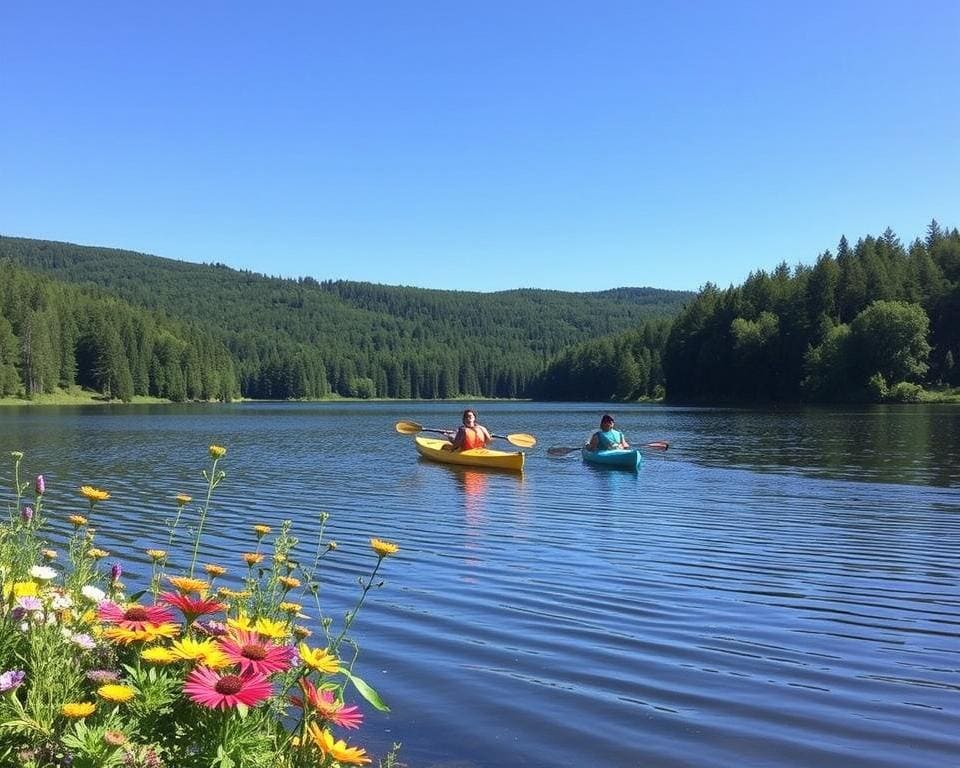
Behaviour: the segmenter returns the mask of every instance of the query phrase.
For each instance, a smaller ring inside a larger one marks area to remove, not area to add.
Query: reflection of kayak
[[[591,451],[586,448],[581,448],[581,454],[584,461],[593,465],[623,468],[637,470],[643,461],[639,449],[618,449],[598,451]]]
[[[448,441],[415,436],[415,442],[416,448],[419,454],[427,459],[441,463],[509,470],[522,471],[525,455],[521,452],[508,452],[485,448],[462,451],[443,450],[441,446],[450,445]]]

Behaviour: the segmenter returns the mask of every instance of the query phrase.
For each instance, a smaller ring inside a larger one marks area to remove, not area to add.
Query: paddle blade
[[[398,421],[395,425],[395,430],[399,433],[409,435],[417,434],[425,429],[419,423],[408,421]]]
[[[523,433],[515,433],[507,435],[507,440],[512,444],[519,447],[530,448],[534,447],[536,445],[537,441],[535,437],[529,434]]]
[[[556,446],[548,448],[547,453],[550,456],[561,457],[566,456],[581,449],[578,447],[565,447]]]
[[[656,441],[645,444],[643,447],[652,449],[657,450],[666,451],[669,447],[669,442],[663,441]]]

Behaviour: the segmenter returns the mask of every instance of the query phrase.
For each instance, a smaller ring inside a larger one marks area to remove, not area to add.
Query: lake
[[[113,493],[93,514],[99,545],[121,555],[131,588],[146,582],[145,548],[165,546],[174,493],[201,496],[209,443],[227,446],[225,483],[216,491],[203,558],[244,569],[237,554],[251,549],[250,525],[292,519],[306,549],[321,511],[330,512],[329,534],[338,542],[320,597],[337,626],[359,592],[356,579],[370,565],[369,536],[398,542],[401,552],[383,564],[384,587],[371,593],[353,632],[362,650],[356,671],[382,694],[393,710],[385,715],[366,707],[366,724],[354,741],[382,755],[393,741],[402,741],[401,760],[414,768],[493,768],[499,766],[805,766],[937,767],[960,764],[960,407],[908,406],[763,411],[642,405],[616,406],[617,424],[634,444],[663,439],[673,443],[668,453],[649,452],[639,474],[587,468],[576,453],[562,460],[546,456],[547,446],[577,446],[610,406],[582,404],[480,403],[480,421],[497,433],[530,432],[539,438],[522,475],[452,469],[418,460],[410,438],[393,432],[399,418],[446,429],[459,423],[460,404],[412,402],[0,409],[0,451],[24,450],[27,475],[46,474],[48,513],[60,518],[87,509],[75,488],[88,482]],[[3,464],[0,479],[9,488],[10,464]]]

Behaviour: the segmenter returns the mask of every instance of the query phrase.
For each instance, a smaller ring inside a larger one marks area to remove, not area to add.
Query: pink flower
[[[236,707],[240,705],[253,706],[270,697],[272,693],[271,684],[264,675],[249,671],[243,671],[240,675],[232,674],[221,675],[213,670],[200,666],[188,674],[183,690],[185,694],[196,703],[211,709]]]
[[[236,630],[226,637],[219,639],[220,648],[232,663],[239,664],[242,672],[248,670],[265,675],[288,669],[296,650],[291,646],[278,645],[261,638],[257,632],[242,630]]]
[[[116,625],[132,631],[141,631],[148,627],[173,622],[174,616],[167,610],[160,606],[144,606],[134,603],[128,605],[124,607],[108,601],[103,601],[98,608],[98,617],[102,622]]]
[[[306,707],[312,708],[319,716],[336,725],[342,727],[356,729],[360,727],[364,715],[357,706],[346,706],[336,698],[330,690],[319,690],[308,679],[304,678],[300,680],[300,686],[304,693],[304,699],[294,696],[290,697],[290,702],[302,709]]]
[[[207,598],[193,598],[189,595],[167,592],[159,595],[159,600],[171,606],[178,608],[184,615],[188,623],[191,623],[200,616],[221,612],[225,609],[225,605],[218,601]]]
[[[42,474],[36,477],[35,482],[35,492],[37,496],[42,496],[45,491],[45,482]]]

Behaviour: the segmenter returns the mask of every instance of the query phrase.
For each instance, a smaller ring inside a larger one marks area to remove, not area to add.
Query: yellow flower
[[[301,586],[301,582],[297,578],[289,576],[282,576],[278,578],[278,582],[287,590],[293,589]]]
[[[87,485],[85,485],[80,487],[80,493],[91,503],[108,500],[111,496],[109,492]]]
[[[205,572],[212,577],[216,577],[224,574],[228,570],[224,567],[219,565],[213,564],[207,564],[203,567]]]
[[[218,445],[210,445],[208,450],[211,457],[215,459],[219,459],[223,457],[226,452],[226,448]]]
[[[264,617],[257,619],[254,627],[254,631],[258,632],[261,636],[273,639],[284,639],[290,635],[290,630],[286,622],[280,622]]]
[[[253,529],[258,539],[271,532],[271,527],[266,525],[261,524],[253,525]]]
[[[295,614],[299,613],[302,609],[302,605],[297,603],[291,602],[281,602],[278,607],[280,611],[291,614]]]
[[[254,627],[253,621],[247,616],[245,612],[241,610],[235,619],[228,618],[226,623],[229,627],[245,631],[253,631]],[[224,590],[223,588],[220,591],[221,594]]]
[[[161,646],[151,646],[143,650],[140,655],[143,660],[150,663],[161,664],[169,664],[177,660],[178,657],[169,649]]]
[[[251,567],[255,565],[259,564],[263,561],[264,557],[262,554],[256,553],[244,553],[243,558],[247,564],[247,565]]]
[[[327,549],[332,551],[337,549],[338,545],[336,541],[330,541],[327,545]]]
[[[195,593],[202,595],[209,589],[209,583],[205,580],[186,577],[168,576],[167,580],[179,591],[186,594]]]
[[[395,554],[399,549],[398,545],[375,538],[370,538],[370,546],[377,555],[382,558]]]
[[[170,622],[165,622],[161,624],[145,624],[142,629],[134,630],[119,626],[108,627],[103,631],[103,636],[118,643],[125,645],[135,642],[152,642],[159,639],[176,637],[179,633],[180,629],[178,625]]]
[[[69,519],[72,524],[77,527],[81,527],[87,525],[88,521],[86,517],[79,515],[70,515]]]
[[[58,557],[58,553],[54,550],[50,549],[41,549],[41,555],[48,561],[56,559]]]
[[[339,763],[360,765],[371,762],[363,748],[355,747],[350,747],[342,740],[336,740],[329,730],[321,729],[317,724],[312,722],[308,726],[308,732],[315,745],[324,753]]]
[[[97,695],[108,701],[120,703],[126,702],[134,698],[136,691],[129,686],[117,684],[106,684],[97,689]]]
[[[167,556],[167,552],[165,550],[157,549],[148,549],[145,551],[148,556],[154,562],[161,562],[165,560]]]
[[[328,674],[335,674],[339,669],[339,661],[335,655],[329,653],[327,649],[319,649],[311,650],[305,643],[301,642],[298,648],[299,655],[304,664],[310,668]]]
[[[84,718],[92,714],[96,709],[96,704],[92,702],[72,702],[64,704],[61,708],[61,713],[66,717],[72,719],[79,719]]]
[[[179,659],[201,663],[210,668],[215,669],[229,665],[231,661],[220,649],[212,639],[196,640],[186,637],[181,640],[174,641],[170,649],[171,653]]]
[[[103,558],[109,556],[109,552],[96,547],[93,547],[88,550],[87,555],[95,560]]]
[[[243,591],[238,591],[225,587],[220,587],[217,592],[218,596],[228,599],[236,600],[245,599],[251,596],[251,592],[245,590]]]
[[[36,597],[38,594],[38,587],[37,583],[33,581],[27,582],[15,582],[13,585],[13,594],[15,598],[26,597]]]
[[[178,494],[175,498],[177,504],[181,507],[187,504],[192,501],[192,497],[188,495],[184,494]]]

